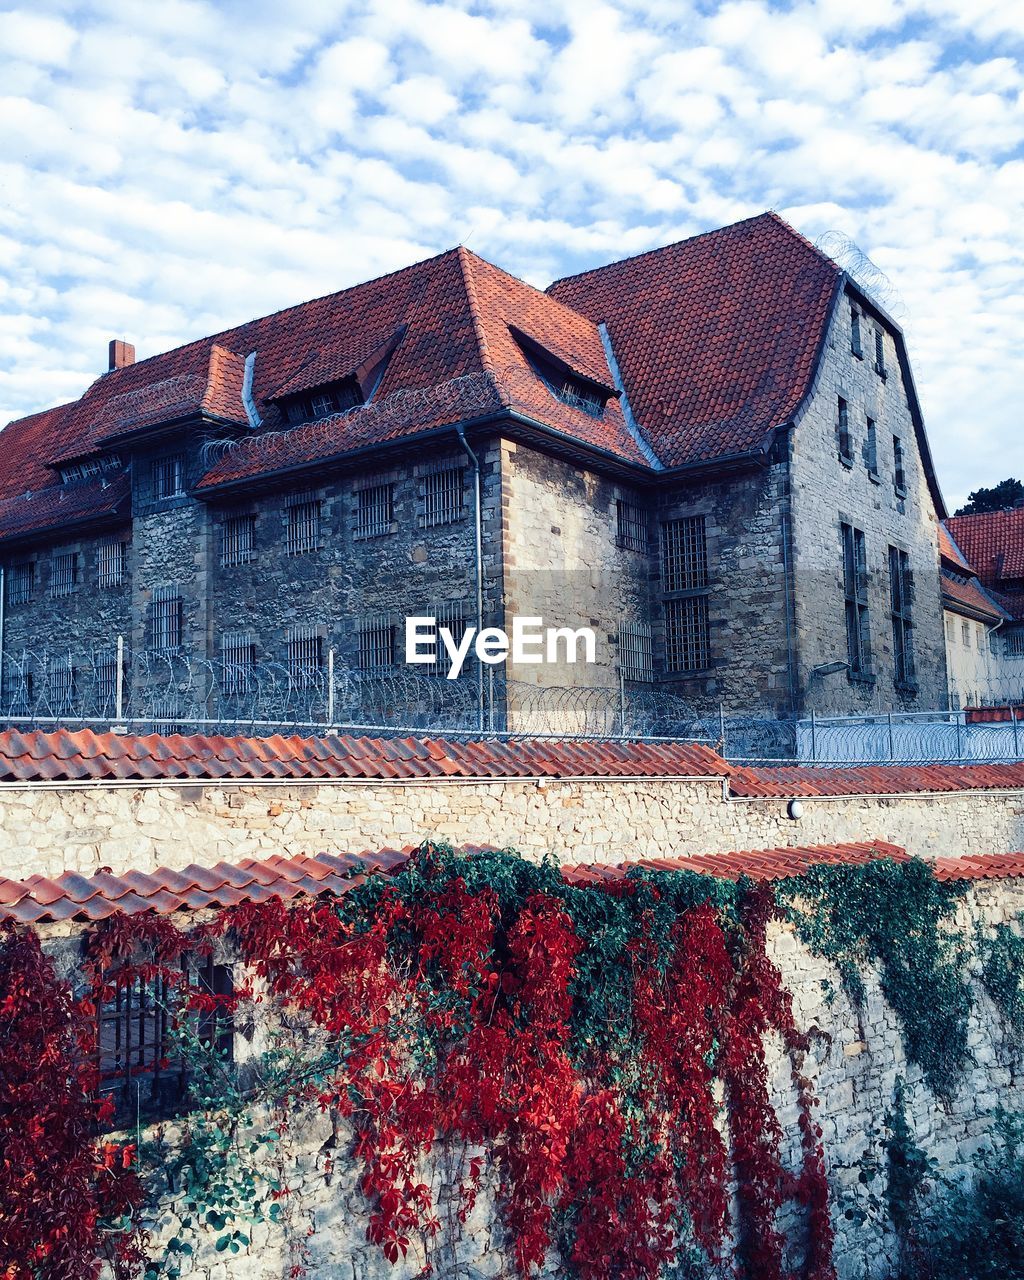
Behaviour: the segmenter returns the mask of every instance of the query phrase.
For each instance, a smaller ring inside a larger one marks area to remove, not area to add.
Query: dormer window
[[[281,404],[288,423],[299,423],[322,419],[348,410],[364,403],[365,398],[356,377],[351,377],[338,382],[303,394],[285,398]]]
[[[106,474],[117,469],[119,465],[119,459],[110,455],[99,458],[93,458],[74,463],[64,464],[58,468],[62,484],[69,484]]]
[[[532,369],[545,384],[553,396],[563,403],[592,417],[602,417],[606,403],[615,393],[613,389],[578,372],[561,358],[546,350],[533,338],[510,325],[509,329],[522,351]]]

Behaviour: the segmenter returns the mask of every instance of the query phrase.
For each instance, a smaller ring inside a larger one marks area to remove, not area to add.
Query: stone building
[[[1024,697],[1024,647],[1016,654],[1014,636],[1015,621],[1008,607],[1010,602],[984,586],[952,536],[946,523],[940,527],[939,538],[947,668],[950,704],[954,708],[975,707]]]
[[[403,270],[140,361],[126,342],[111,343],[110,368],[76,401],[13,422],[3,431],[0,494],[5,712],[17,713],[44,694],[54,715],[80,704],[87,684],[93,706],[186,656],[207,661],[220,703],[270,669],[280,698],[330,665],[341,681],[404,674],[404,618],[431,614],[452,628],[511,625],[512,616],[542,616],[546,625],[594,628],[596,665],[517,666],[497,702],[530,683],[666,691],[701,709],[781,715],[945,706],[947,688],[937,538],[943,510],[901,330],[854,281],[774,214],[770,213],[535,290],[461,247]],[[493,703],[494,689],[470,662],[462,679]],[[398,695],[381,679],[381,702]]]

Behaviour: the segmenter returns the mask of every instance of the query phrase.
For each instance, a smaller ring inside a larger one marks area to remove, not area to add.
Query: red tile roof
[[[951,517],[947,523],[956,543],[986,588],[1000,593],[1006,600],[1014,617],[1024,620],[1024,507],[1011,510]]]
[[[730,791],[737,797],[802,797],[947,792],[978,790],[1024,790],[1024,761],[1010,764],[986,763],[959,765],[935,764],[844,766],[840,768],[788,766],[733,768],[729,778]]]
[[[425,738],[375,739],[345,736],[253,738],[193,735],[141,736],[62,730],[51,732],[10,730],[0,733],[0,782],[94,780],[225,779],[295,778],[384,780],[391,779],[546,777],[715,777],[729,774],[728,764],[707,746],[683,743],[639,743],[534,739],[474,742]]]
[[[0,539],[14,540],[32,534],[69,527],[84,521],[94,522],[106,519],[128,518],[130,487],[128,476],[122,474],[106,479],[97,479],[60,486],[51,485],[41,490],[24,494],[14,498],[0,499]]]
[[[342,895],[374,873],[393,873],[406,865],[414,850],[410,847],[352,854],[283,857],[279,855],[205,867],[192,864],[178,871],[162,867],[150,872],[129,871],[117,876],[106,869],[87,876],[71,871],[52,878],[35,875],[18,882],[0,876],[0,917],[31,924],[65,921],[97,921],[118,912],[136,914],[150,910],[162,915],[182,910],[214,909],[273,899],[288,900],[302,896]],[[567,883],[580,886],[624,879],[631,869],[690,871],[735,881],[744,876],[757,881],[773,881],[799,875],[816,865],[864,865],[882,857],[905,863],[910,857],[903,848],[879,840],[831,845],[800,846],[681,857],[656,857],[611,864],[595,863],[562,867],[562,874]],[[1024,854],[996,854],[937,859],[933,864],[939,879],[957,881],[1024,876]]]
[[[1011,616],[995,597],[986,592],[977,578],[973,576],[966,581],[962,581],[943,566],[940,580],[944,606],[955,612],[964,612],[994,624]]]
[[[788,420],[808,390],[840,275],[838,267],[772,213],[561,282],[543,293],[461,248],[349,289],[281,311],[110,372],[97,379],[78,401],[11,423],[2,434],[5,466],[0,477],[0,501],[53,485],[52,463],[77,459],[155,423],[205,413],[247,429],[239,445],[212,467],[200,487],[226,485],[401,440],[463,421],[511,411],[546,429],[625,464],[649,468],[654,453],[668,466],[758,450],[771,428]],[[597,322],[606,322],[644,440],[638,443],[615,395],[598,418],[559,401],[538,377],[512,332],[517,330],[584,377],[609,388],[615,385]],[[285,425],[276,398],[367,370],[381,353],[389,355],[371,405],[323,423],[276,433]],[[252,438],[241,396],[246,357],[255,352],[253,397],[269,440]]]
[[[598,323],[606,323],[633,415],[661,462],[670,467],[759,450],[773,428],[789,421],[809,391],[842,274],[838,266],[771,212],[737,224],[553,283],[548,292]]]

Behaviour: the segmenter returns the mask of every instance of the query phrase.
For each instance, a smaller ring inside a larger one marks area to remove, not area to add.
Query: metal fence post
[[[961,730],[963,712],[958,712],[955,717],[956,731],[956,758],[959,762],[963,758],[962,745],[962,728]]]
[[[333,727],[335,723],[335,681],[334,677],[335,661],[335,651],[332,646],[328,652],[328,686],[327,719],[328,727]]]
[[[724,704],[721,700],[719,706],[721,754],[726,757],[726,729],[724,713]]]
[[[894,749],[893,728],[893,723],[892,712],[887,712],[887,731],[889,758],[890,762],[894,761],[895,757]]]
[[[119,634],[117,638],[116,655],[115,688],[115,719],[119,725],[123,719],[124,669],[124,636]]]
[[[817,736],[816,714],[813,708],[810,713],[811,733],[811,760],[813,764],[817,762]]]
[[[1011,714],[1013,729],[1013,742],[1014,756],[1019,759],[1020,758],[1019,735],[1019,729],[1018,708],[1015,706],[1011,706]]]
[[[619,734],[625,737],[626,729],[626,713],[625,694],[624,675],[621,663],[618,668],[619,684]]]

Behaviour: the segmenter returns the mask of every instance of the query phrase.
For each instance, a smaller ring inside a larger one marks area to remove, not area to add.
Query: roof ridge
[[[481,311],[477,297],[472,267],[469,258],[477,258],[463,244],[456,249],[460,271],[462,275],[474,331],[479,347],[482,362],[486,371],[494,376],[497,372],[491,355],[488,340],[484,329]]]
[[[763,220],[772,221],[786,230],[839,272],[841,268],[775,211],[770,209],[721,227],[711,228],[650,249],[626,256],[587,270],[557,278],[547,286],[546,294],[564,282],[577,280],[680,247],[704,239],[714,237]]]

